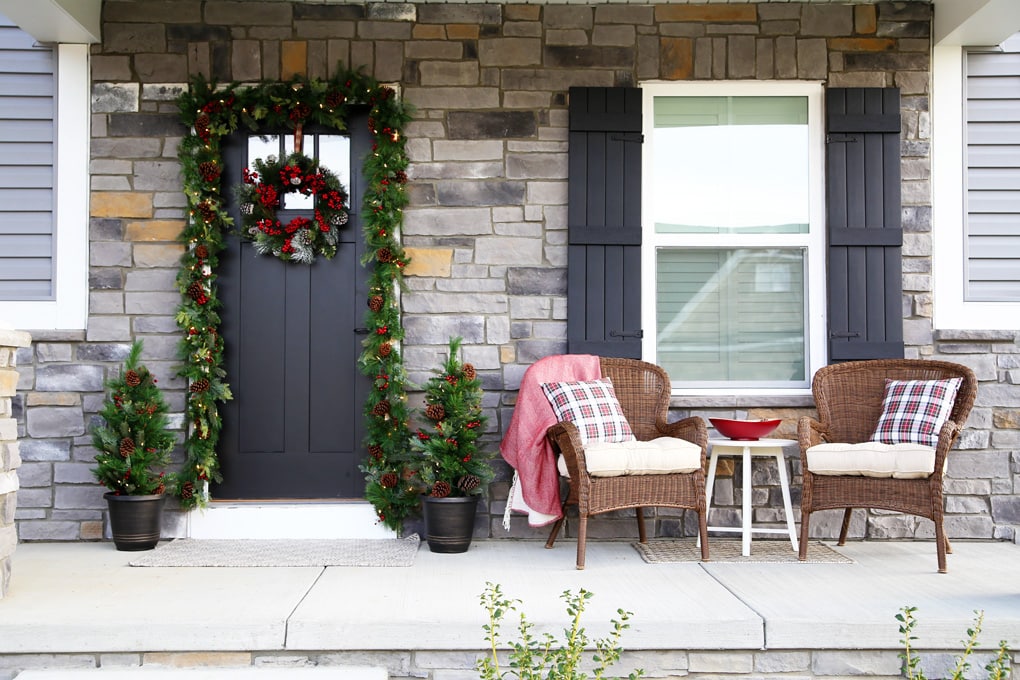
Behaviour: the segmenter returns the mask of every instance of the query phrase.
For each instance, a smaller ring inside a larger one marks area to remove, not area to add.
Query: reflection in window
[[[318,160],[320,164],[336,175],[349,194],[350,188],[350,136],[333,134],[317,134],[305,132],[303,136],[303,153]],[[248,149],[247,160],[249,169],[254,169],[254,160],[260,158],[264,160],[270,156],[281,158],[294,153],[294,135],[282,135],[252,136],[248,138]],[[296,193],[288,193],[283,196],[282,210],[313,210],[314,197]]]

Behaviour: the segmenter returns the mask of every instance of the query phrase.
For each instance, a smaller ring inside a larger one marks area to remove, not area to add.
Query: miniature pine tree
[[[139,495],[162,494],[172,482],[172,475],[165,473],[163,469],[170,461],[170,453],[176,441],[174,434],[168,429],[167,406],[156,380],[147,368],[139,363],[142,347],[141,340],[133,344],[120,375],[106,382],[108,395],[100,414],[104,422],[94,426],[91,431],[97,466],[91,470],[101,484],[116,495]]]
[[[423,425],[412,439],[412,448],[420,454],[420,475],[426,494],[435,497],[480,495],[493,475],[486,456],[480,454],[477,442],[487,420],[481,410],[482,390],[475,368],[469,363],[462,363],[458,355],[462,338],[450,339],[449,354],[443,368],[425,384],[425,406],[421,413]]]

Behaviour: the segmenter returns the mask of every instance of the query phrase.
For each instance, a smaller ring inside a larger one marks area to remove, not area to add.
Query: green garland
[[[365,321],[370,331],[358,360],[360,370],[374,381],[365,405],[367,456],[361,467],[366,476],[366,498],[373,504],[381,522],[396,531],[419,504],[418,493],[411,484],[406,374],[398,347],[403,337],[398,297],[407,257],[397,239],[406,203],[407,159],[402,129],[410,119],[409,109],[396,99],[394,91],[362,73],[340,68],[330,80],[296,79],[245,87],[234,84],[220,88],[198,76],[178,100],[182,122],[192,130],[180,143],[179,155],[190,214],[180,240],[186,245],[177,281],[183,299],[176,320],[184,335],[179,348],[184,363],[178,373],[190,382],[185,413],[190,426],[185,445],[187,460],[180,474],[180,500],[185,509],[206,504],[208,480],[222,481],[216,451],[221,425],[217,404],[231,398],[223,365],[223,350],[215,274],[225,235],[235,227],[221,192],[221,140],[243,126],[257,133],[316,124],[344,130],[351,106],[369,106],[368,126],[373,136],[372,152],[364,161],[363,171],[367,181],[361,212],[366,253],[361,264],[370,266],[368,280],[369,296]],[[390,486],[394,474],[403,482]]]

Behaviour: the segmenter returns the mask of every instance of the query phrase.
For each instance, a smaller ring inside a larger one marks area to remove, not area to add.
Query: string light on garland
[[[368,105],[373,152],[365,158],[362,170],[367,182],[361,214],[370,301],[365,313],[365,325],[373,331],[366,336],[358,362],[360,371],[374,381],[375,376],[387,376],[382,385],[370,390],[363,408],[366,420],[366,455],[361,467],[366,477],[366,497],[373,505],[382,524],[399,531],[405,518],[418,510],[419,498],[407,444],[410,437],[405,372],[399,347],[403,336],[397,297],[408,258],[396,238],[406,203],[407,161],[403,131],[411,112],[396,98],[394,90],[359,72],[339,68],[333,77],[325,81],[301,78],[249,87],[231,85],[221,88],[199,76],[177,100],[182,122],[193,132],[183,138],[178,148],[189,218],[180,239],[186,246],[177,280],[182,299],[176,319],[183,336],[179,346],[183,364],[178,373],[189,381],[185,418],[190,425],[185,444],[187,463],[182,467],[179,497],[185,509],[206,503],[209,481],[222,481],[216,450],[222,422],[217,405],[231,398],[223,358],[216,273],[225,236],[236,228],[224,207],[220,189],[223,176],[222,141],[227,136],[242,129],[269,134],[286,128],[299,137],[304,126],[318,125],[344,131],[351,105]],[[343,218],[322,214],[331,234],[344,225],[332,223]],[[241,211],[245,222],[256,213],[254,201],[250,211]],[[381,249],[388,249],[388,262],[375,259]],[[310,169],[300,163],[303,184]]]

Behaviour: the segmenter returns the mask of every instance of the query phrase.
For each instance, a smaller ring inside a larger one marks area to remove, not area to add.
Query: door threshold
[[[378,521],[374,508],[367,502],[344,501],[340,502],[278,501],[214,501],[206,507],[193,510],[187,514],[187,537],[199,539],[380,539],[396,537],[396,533]]]

